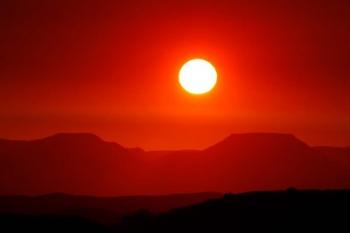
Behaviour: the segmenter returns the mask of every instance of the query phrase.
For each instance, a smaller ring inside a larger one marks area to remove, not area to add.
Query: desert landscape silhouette
[[[0,232],[38,232],[157,233],[232,232],[237,233],[308,232],[350,233],[350,103],[350,1],[331,0],[165,0],[0,0]]]
[[[294,232],[300,229],[309,230],[324,230],[349,229],[345,212],[350,206],[350,192],[346,190],[350,185],[350,147],[311,147],[290,134],[266,133],[233,134],[219,142],[203,150],[167,151],[145,151],[139,148],[126,148],[116,143],[107,142],[92,134],[80,133],[61,133],[42,139],[27,141],[0,140],[0,172],[1,176],[0,217],[1,226],[15,231],[28,230],[39,232],[85,231],[94,232],[186,232],[200,231],[205,232],[225,232],[229,230],[237,232],[254,232],[258,231],[280,232]],[[271,190],[263,192],[247,192],[253,190]]]

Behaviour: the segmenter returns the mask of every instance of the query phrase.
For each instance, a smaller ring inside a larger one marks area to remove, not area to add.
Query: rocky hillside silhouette
[[[299,191],[294,188],[287,191],[263,192],[255,192],[240,194],[227,194],[223,197],[211,199],[202,203],[174,209],[165,213],[155,214],[144,210],[125,216],[119,224],[105,224],[74,214],[24,214],[0,213],[0,224],[4,232],[68,232],[72,231],[81,232],[110,232],[126,233],[167,232],[182,232],[186,233],[199,232],[235,232],[239,233],[274,232],[328,232],[349,232],[350,228],[347,211],[350,207],[350,190],[316,191]],[[100,213],[96,210],[95,215]]]
[[[177,195],[155,196],[136,196],[114,197],[73,196],[65,194],[56,193],[42,196],[0,196],[0,214],[9,214],[27,216],[40,216],[44,215],[63,216],[72,216],[82,218],[98,224],[108,225],[120,223],[124,216],[131,215],[142,210],[146,210],[150,213],[155,214],[163,213],[172,209],[197,204],[206,201],[210,199],[222,197],[223,195],[219,193],[175,194]]]
[[[201,204],[173,210],[167,213],[158,216],[146,215],[136,215],[127,219],[118,229],[121,232],[233,232],[241,233],[246,232],[318,232],[348,232],[350,228],[347,211],[350,207],[350,191],[299,191],[292,189],[282,192],[258,192],[235,195],[229,194],[223,198],[211,200]]]

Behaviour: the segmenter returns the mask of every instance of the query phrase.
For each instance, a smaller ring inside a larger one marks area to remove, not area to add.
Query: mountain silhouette
[[[227,192],[244,192],[254,190],[274,190],[294,187],[306,189],[313,188],[350,188],[350,147],[343,148],[327,147],[311,147],[290,134],[264,133],[234,134],[204,150],[160,151],[145,151],[139,148],[126,148],[116,143],[107,142],[92,134],[68,134],[59,134],[43,139],[28,141],[0,140],[0,195],[39,195],[58,192],[78,195],[83,194],[102,196],[141,195],[156,195],[176,193]]]

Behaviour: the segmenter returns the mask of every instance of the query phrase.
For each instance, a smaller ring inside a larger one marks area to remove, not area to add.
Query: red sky
[[[350,145],[350,29],[350,4],[345,1],[201,1],[197,0],[163,1],[72,1],[65,0],[29,1],[10,0],[0,2],[0,138],[24,139],[37,138],[60,132],[92,132],[108,140],[116,141],[126,146],[138,146],[148,149],[204,148],[232,133],[264,131],[292,133],[310,144]],[[218,84],[212,93],[202,96],[193,96],[183,91],[176,80],[181,65],[191,58],[197,57],[208,59],[216,66],[218,73]]]

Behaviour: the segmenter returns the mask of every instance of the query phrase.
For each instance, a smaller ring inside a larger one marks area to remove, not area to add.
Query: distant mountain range
[[[44,139],[29,141],[0,140],[0,195],[38,195],[52,193],[86,194],[100,196],[141,195],[156,195],[176,193],[223,192],[242,192],[254,190],[274,190],[292,187],[310,189],[350,188],[350,147],[341,148],[325,147],[311,147],[289,134],[263,133],[252,133],[248,134],[233,134],[222,141],[204,150],[168,151],[145,151],[141,149],[128,149],[116,143],[107,142],[92,134],[58,134]]]

